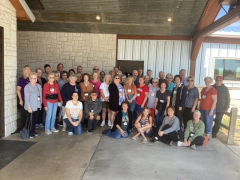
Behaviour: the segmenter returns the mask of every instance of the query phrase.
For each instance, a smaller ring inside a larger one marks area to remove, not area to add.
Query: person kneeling
[[[85,112],[85,118],[88,119],[88,128],[87,132],[90,134],[92,133],[92,131],[96,129],[96,125],[97,123],[96,121],[97,117],[101,111],[102,109],[102,104],[100,100],[97,97],[98,92],[95,90],[94,89],[91,93],[91,98],[86,101],[85,104],[84,110]]]
[[[194,120],[189,120],[187,124],[187,127],[184,134],[184,142],[178,141],[178,146],[186,146],[190,147],[195,150],[196,148],[196,146],[201,146],[206,143],[207,143],[208,139],[209,138],[204,138],[205,125],[204,124],[200,119],[201,115],[200,111],[196,110],[193,115]],[[206,141],[206,142],[204,141],[205,139]]]
[[[154,136],[154,138],[150,141],[152,142],[156,142],[159,140],[164,143],[170,145],[172,145],[172,141],[177,142],[179,139],[178,131],[180,130],[179,122],[178,118],[174,115],[175,109],[173,106],[168,106],[167,109],[168,116],[166,116],[163,120],[163,122],[158,132],[153,132]]]
[[[145,107],[142,112],[143,113],[139,115],[135,123],[135,127],[137,128],[138,132],[138,133],[131,139],[136,140],[140,134],[142,135],[143,139],[142,143],[146,143],[147,141],[146,135],[148,137],[151,133],[152,135],[152,121],[151,112],[149,108]]]
[[[127,138],[130,133],[131,128],[132,130],[132,112],[128,109],[129,107],[129,105],[127,101],[123,101],[121,105],[121,106],[123,110],[119,111],[116,116],[114,123],[114,125],[112,129],[108,130],[107,135],[108,136],[113,138],[120,139],[122,137]]]
[[[76,134],[81,135],[82,133],[82,128],[81,123],[83,112],[83,107],[81,102],[79,101],[78,100],[78,91],[77,93],[76,91],[72,93],[72,100],[70,100],[67,102],[65,107],[66,111],[65,115],[64,116],[64,122],[67,124],[68,128],[68,133],[69,135],[73,135],[73,130]]]

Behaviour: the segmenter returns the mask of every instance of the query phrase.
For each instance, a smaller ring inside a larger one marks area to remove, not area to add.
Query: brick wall
[[[17,103],[16,86],[17,64],[17,60],[16,33],[16,24],[17,26],[16,18],[16,13],[15,9],[12,5],[9,0],[0,0],[0,26],[4,28],[4,76],[5,74],[4,83],[5,87],[4,92],[4,96],[5,118],[5,136],[8,136],[17,129]]]
[[[31,69],[34,70],[39,67],[43,68],[44,64],[48,63],[52,66],[52,70],[56,70],[56,66],[60,62],[64,64],[64,69],[68,70],[73,67],[76,71],[77,66],[80,65],[83,67],[83,71],[88,73],[92,72],[93,66],[98,65],[100,69],[106,72],[110,71],[115,66],[116,54],[116,35],[108,34],[99,34],[77,33],[50,32],[18,31],[17,34],[18,41],[17,45],[18,51],[17,50],[18,60],[18,77],[20,77],[22,73],[23,66],[27,64],[30,65]]]

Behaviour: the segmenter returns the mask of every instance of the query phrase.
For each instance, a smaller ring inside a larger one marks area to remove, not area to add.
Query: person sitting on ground
[[[205,126],[203,122],[200,119],[201,115],[200,111],[196,110],[195,110],[193,114],[193,119],[195,120],[189,120],[187,123],[187,128],[185,129],[184,138],[184,142],[178,141],[178,146],[186,146],[190,147],[195,150],[196,150],[196,146],[202,146],[204,143],[204,145],[207,143],[208,135],[205,139],[204,136]],[[205,142],[203,141],[206,140]]]
[[[122,107],[122,111],[119,111],[116,116],[112,129],[108,130],[107,135],[108,136],[113,138],[120,139],[122,137],[126,138],[127,137],[128,137],[132,128],[132,113],[129,109],[129,105],[127,101],[123,101],[121,105]]]
[[[151,112],[149,108],[145,107],[142,112],[143,113],[139,115],[135,123],[135,127],[137,128],[138,132],[138,133],[131,139],[136,140],[140,134],[142,135],[143,139],[142,143],[146,143],[147,141],[146,135],[148,138],[152,133],[152,121]]]
[[[163,122],[157,133],[157,131],[153,131],[154,138],[150,141],[152,142],[156,142],[160,140],[162,142],[171,146],[173,141],[176,142],[179,140],[178,132],[180,129],[179,122],[178,118],[174,115],[175,109],[173,106],[168,106],[167,109],[168,116],[165,116],[164,120],[163,118]]]
[[[100,100],[97,97],[98,92],[95,90],[94,89],[91,93],[91,98],[86,101],[85,102],[84,113],[85,111],[85,118],[88,119],[88,129],[87,131],[90,135],[92,132],[92,131],[96,129],[96,121],[101,119],[100,118],[99,114],[102,110],[102,104]]]
[[[64,116],[64,121],[66,124],[68,128],[68,135],[73,135],[73,131],[74,132],[79,135],[83,134],[82,133],[82,129],[81,122],[83,114],[83,108],[82,103],[77,99],[79,99],[79,95],[78,92],[74,91],[72,94],[72,100],[67,101],[66,106],[65,105],[66,112]]]

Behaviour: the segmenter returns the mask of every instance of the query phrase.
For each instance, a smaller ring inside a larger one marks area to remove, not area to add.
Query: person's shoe
[[[183,146],[183,142],[179,141],[177,142],[177,146],[181,146],[179,147]]]
[[[158,139],[155,137],[154,137],[149,141],[153,143],[158,142]]]
[[[100,126],[105,126],[105,120],[103,120]]]
[[[70,136],[73,135],[73,132],[68,132],[68,136],[69,134]]]
[[[192,148],[194,150],[196,150],[196,145],[195,144],[189,147]]]
[[[35,128],[39,128],[39,124],[37,124],[36,123]]]
[[[88,130],[87,131],[88,134],[92,134],[92,131]]]
[[[39,136],[39,133],[35,132],[34,135],[35,137]]]
[[[132,140],[136,140],[138,137],[137,136],[133,136],[132,139]]]
[[[112,125],[110,120],[108,120],[108,126],[111,127]]]
[[[57,125],[59,126],[63,126],[63,121],[60,121],[60,123],[59,121]]]
[[[58,130],[54,128],[55,129],[51,129],[51,132],[59,132],[59,130]]]
[[[169,146],[172,146],[173,145],[173,141],[170,141],[169,144]]]
[[[51,134],[53,133],[49,130],[45,130],[45,133],[47,134]]]
[[[212,135],[212,138],[217,138],[217,135]]]
[[[143,144],[147,143],[147,139],[143,139],[142,142]]]
[[[43,128],[44,126],[41,122],[39,125],[40,128]]]
[[[63,126],[62,131],[66,131],[66,128],[68,127]]]
[[[206,146],[207,142],[208,144],[209,138],[208,136],[205,136],[205,139],[203,143],[203,146]]]
[[[35,138],[37,136],[33,135],[30,135],[30,138]]]

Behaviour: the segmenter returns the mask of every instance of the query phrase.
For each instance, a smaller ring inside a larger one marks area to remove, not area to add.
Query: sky
[[[237,21],[237,22],[229,26],[224,28],[224,31],[227,32],[231,32],[233,30],[235,32],[240,32],[240,21]],[[221,7],[221,9],[216,19],[216,20],[220,18],[226,14],[226,13]],[[229,6],[223,6],[228,13]]]

